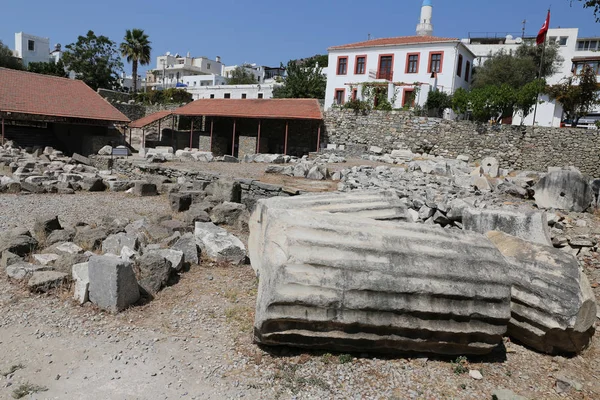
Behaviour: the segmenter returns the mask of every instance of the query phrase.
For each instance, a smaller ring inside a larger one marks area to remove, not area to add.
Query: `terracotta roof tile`
[[[83,82],[79,80],[75,80],[8,69],[0,68],[0,111],[28,114],[118,122],[129,122],[128,118],[105,100],[97,93]]]
[[[128,126],[131,128],[142,128],[151,124],[159,120],[169,116],[174,113],[171,111],[159,111],[141,118],[133,122]]]
[[[330,47],[329,50],[347,49],[354,48],[402,45],[431,43],[454,42],[460,40],[456,38],[448,38],[429,36],[402,36],[404,37],[382,38],[349,44]]]
[[[301,119],[322,120],[323,118],[318,100],[314,99],[200,99],[186,105],[174,111],[175,114],[180,115],[198,116],[202,115],[211,116],[219,116],[245,118],[288,119]]]

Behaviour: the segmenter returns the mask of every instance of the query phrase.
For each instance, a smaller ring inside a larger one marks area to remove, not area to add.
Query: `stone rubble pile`
[[[501,210],[484,214],[474,212],[465,221],[473,230],[448,230],[434,224],[417,224],[403,221],[402,214],[410,211],[394,190],[381,191],[364,191],[260,200],[250,219],[249,258],[259,278],[259,284],[255,320],[255,341],[268,345],[285,345],[341,351],[422,352],[441,354],[485,354],[500,346],[505,334],[542,352],[577,354],[589,345],[596,313],[596,304],[589,285],[574,256],[551,246],[543,231],[545,220],[539,212],[523,216]],[[380,218],[391,213],[396,218]]]

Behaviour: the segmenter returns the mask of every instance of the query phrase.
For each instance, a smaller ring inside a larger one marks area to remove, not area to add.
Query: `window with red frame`
[[[415,102],[415,94],[413,89],[408,89],[404,91],[404,95],[402,103],[403,108],[404,107],[408,106],[409,107],[413,107]]]
[[[358,89],[354,88],[352,91],[352,100],[355,101],[357,100]]]
[[[339,105],[343,105],[344,104],[345,90],[343,89],[336,89],[335,92],[335,104]]]
[[[347,70],[348,58],[346,57],[340,57],[339,59],[338,57],[337,74],[338,75],[345,75],[347,74]]]
[[[365,74],[366,62],[366,57],[364,56],[360,56],[356,58],[355,74]]]
[[[410,54],[412,55],[408,55],[407,68],[406,73],[416,73],[418,72],[418,68],[419,56],[418,54]]]
[[[442,53],[431,53],[430,57],[429,68],[429,72],[432,72],[441,73],[442,63]]]

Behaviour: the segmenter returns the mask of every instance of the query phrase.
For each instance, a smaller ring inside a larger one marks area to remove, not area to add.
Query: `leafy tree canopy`
[[[545,91],[550,97],[558,102],[562,105],[567,118],[572,120],[573,126],[576,126],[580,118],[586,115],[596,106],[600,104],[600,98],[598,94],[598,86],[595,69],[586,66],[579,75],[566,78],[558,84],[546,87]]]
[[[254,75],[250,72],[243,66],[238,66],[231,72],[231,76],[227,78],[227,84],[232,85],[254,84],[258,82],[257,81]]]
[[[69,76],[65,70],[64,64],[61,59],[57,63],[51,62],[32,62],[28,64],[28,71],[31,72],[42,74],[56,76],[65,78]]]
[[[0,67],[4,67],[6,68],[22,70],[23,67],[19,59],[13,56],[12,50],[7,46],[0,41]]]
[[[502,50],[489,58],[483,65],[475,70],[473,84],[473,88],[481,88],[492,85],[497,86],[505,84],[515,89],[518,89],[538,78],[539,72],[539,68],[542,58],[543,46],[523,44],[513,53]],[[554,74],[558,69],[564,60],[560,56],[558,52],[558,46],[555,42],[546,45],[541,77],[544,78]]]
[[[63,56],[63,60],[68,69],[76,73],[78,79],[82,80],[93,89],[104,88],[112,89],[116,87],[119,73],[123,71],[123,65],[118,52],[116,44],[107,37],[103,36],[97,36],[90,29],[86,36],[79,36],[76,43],[72,43],[66,46],[66,50]]]
[[[295,60],[291,60],[287,63],[286,72],[286,76],[284,80],[283,85],[274,89],[273,94],[274,98],[308,98],[325,99],[326,79],[322,72],[324,66],[313,64],[300,64]]]

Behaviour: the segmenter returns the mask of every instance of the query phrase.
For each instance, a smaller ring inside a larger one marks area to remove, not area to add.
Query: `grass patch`
[[[303,377],[298,375],[299,365],[295,364],[284,364],[283,367],[276,372],[274,378],[281,381],[282,387],[291,391],[295,395],[299,393],[304,387],[318,387],[324,390],[329,390],[329,386],[322,378],[315,376]]]
[[[28,382],[21,385],[12,391],[12,397],[15,399],[20,399],[30,394],[34,393],[43,392],[49,390],[46,387],[32,384]]]
[[[465,356],[461,356],[456,358],[456,360],[451,363],[453,367],[453,372],[458,375],[468,373],[469,371],[467,358]]]
[[[12,365],[7,371],[0,372],[0,376],[1,375],[5,377],[17,371],[18,370],[22,369],[25,367],[21,364],[14,364],[16,365]]]
[[[225,315],[228,322],[238,325],[241,332],[251,332],[252,330],[254,317],[252,307],[238,305],[233,307],[227,308],[225,311]]]
[[[348,354],[340,354],[338,358],[339,363],[342,364],[351,363],[353,359],[352,355]]]

